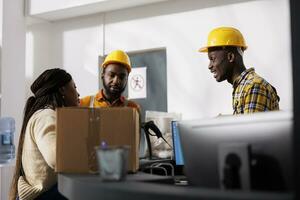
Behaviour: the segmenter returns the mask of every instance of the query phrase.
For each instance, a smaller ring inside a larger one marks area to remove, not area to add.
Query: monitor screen
[[[249,178],[248,189],[254,190],[281,191],[292,190],[293,186],[292,181],[292,142],[293,120],[292,113],[288,112],[278,111],[245,115],[217,117],[212,119],[184,121],[179,121],[180,138],[182,143],[183,153],[185,164],[185,173],[188,178],[190,184],[202,187],[213,188],[224,188],[225,183],[236,189],[240,186],[241,189],[247,189],[247,183],[245,183]],[[224,177],[230,178],[224,181]],[[226,158],[221,159],[225,154]]]
[[[172,131],[173,147],[173,152],[174,156],[175,164],[180,166],[185,164],[183,159],[181,143],[179,135],[178,122],[176,121],[172,121]]]

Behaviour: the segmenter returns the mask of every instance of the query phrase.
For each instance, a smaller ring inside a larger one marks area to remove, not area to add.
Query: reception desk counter
[[[196,199],[198,200],[202,199],[209,200],[239,200],[282,200],[292,200],[294,195],[287,193],[276,193],[254,192],[249,192],[225,191],[187,186],[175,185],[173,180],[171,177],[154,175],[142,173],[135,174],[128,174],[126,181],[116,182],[102,182],[98,175],[60,174],[58,174],[58,188],[61,194],[71,200],[93,200],[97,199],[110,200],[130,200],[134,199],[143,200],[177,200],[181,199],[188,200]]]

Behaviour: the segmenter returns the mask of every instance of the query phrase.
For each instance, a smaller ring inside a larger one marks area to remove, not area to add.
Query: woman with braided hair
[[[31,85],[31,89],[33,96],[29,97],[25,105],[23,122],[21,131],[19,141],[15,170],[11,186],[9,199],[14,200],[18,199],[22,200],[33,199],[66,199],[57,191],[57,176],[54,170],[56,163],[56,108],[60,107],[75,106],[79,106],[79,96],[74,83],[70,74],[62,69],[56,68],[44,71]]]

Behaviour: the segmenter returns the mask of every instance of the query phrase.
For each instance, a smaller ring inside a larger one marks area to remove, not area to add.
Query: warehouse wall
[[[228,82],[217,83],[207,68],[208,64],[207,54],[197,53],[198,48],[204,45],[208,34],[211,29],[218,26],[234,26],[242,32],[249,47],[244,56],[246,67],[255,67],[257,73],[263,76],[276,87],[281,98],[280,105],[282,110],[292,110],[292,95],[289,2],[288,0],[259,0],[255,1],[239,0],[222,1],[214,0],[201,1],[193,0],[183,1],[176,0],[131,8],[70,19],[33,25],[28,27],[27,36],[27,48],[30,55],[31,62],[27,64],[27,71],[31,71],[31,75],[27,76],[28,83],[44,69],[51,66],[62,66],[72,73],[82,96],[97,92],[98,56],[108,53],[114,49],[122,49],[129,52],[162,47],[167,48],[167,60],[168,112],[181,112],[184,119],[200,118],[232,113],[231,100],[232,87]]]

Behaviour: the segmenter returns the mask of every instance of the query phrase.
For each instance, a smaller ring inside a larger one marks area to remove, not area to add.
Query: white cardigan
[[[51,109],[43,109],[35,112],[32,116],[28,122],[25,133],[22,156],[22,163],[25,176],[21,176],[18,181],[18,195],[21,200],[33,199],[40,195],[41,193],[50,189],[53,185],[57,183],[57,176],[54,170],[56,162],[56,112]]]

